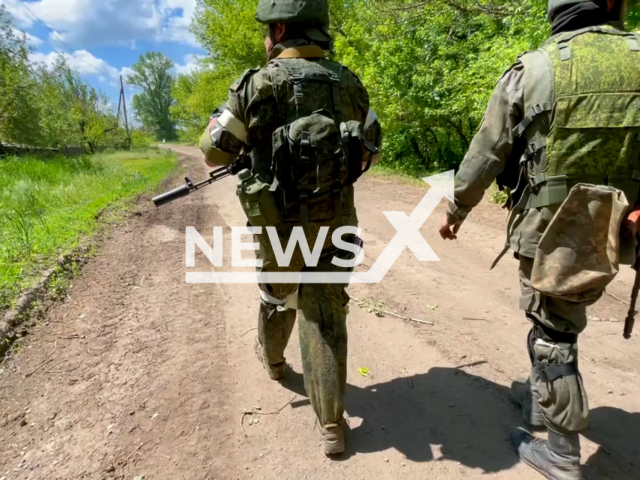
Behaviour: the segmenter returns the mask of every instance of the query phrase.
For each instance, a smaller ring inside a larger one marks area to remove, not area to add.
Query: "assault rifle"
[[[230,176],[237,175],[242,169],[251,168],[251,164],[250,157],[243,152],[234,163],[226,167],[221,167],[214,170],[209,173],[209,178],[197,183],[193,183],[189,177],[185,177],[186,184],[180,187],[158,196],[152,199],[157,208],[161,206],[188,195],[204,187]]]
[[[624,339],[630,339],[634,328],[636,312],[636,306],[640,289],[640,245],[637,246],[636,253],[636,257],[632,267],[636,272],[634,283],[632,291],[630,305],[627,316],[625,320],[624,331]],[[640,206],[637,206],[626,218],[623,225],[627,232],[633,236],[632,238],[640,239]]]

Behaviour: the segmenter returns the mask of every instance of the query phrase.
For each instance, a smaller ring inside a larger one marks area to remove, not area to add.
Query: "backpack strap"
[[[339,126],[342,116],[341,99],[340,84],[340,80],[342,69],[342,65],[339,65],[338,72],[329,74],[332,83],[333,93],[333,99],[334,115],[337,123]]]
[[[305,235],[308,235],[309,229],[308,206],[309,187],[308,182],[308,176],[310,171],[313,152],[313,147],[311,143],[311,134],[307,130],[301,133],[300,148],[300,152],[301,168],[304,180],[299,179],[297,188],[299,196],[301,221]]]
[[[296,117],[299,118],[301,114],[304,103],[304,97],[303,90],[302,81],[304,77],[304,73],[295,67],[291,67],[285,66],[285,70],[287,71],[289,77],[289,81],[292,83],[294,92],[294,100],[296,111]]]
[[[553,110],[553,102],[543,102],[545,103],[533,105],[530,109],[528,113],[520,123],[515,127],[514,126],[513,132],[516,137],[521,137],[527,128],[535,119],[539,115],[543,113],[549,112]]]

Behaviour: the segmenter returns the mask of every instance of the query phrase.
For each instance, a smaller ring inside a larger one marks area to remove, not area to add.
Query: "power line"
[[[43,21],[31,10],[25,2],[21,1],[18,3],[24,7],[33,18],[41,24],[54,36],[64,45],[71,51],[74,49],[68,44],[60,37],[56,31]]]

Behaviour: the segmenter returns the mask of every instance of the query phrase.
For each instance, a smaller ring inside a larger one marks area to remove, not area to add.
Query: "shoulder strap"
[[[540,49],[523,55],[518,59],[524,65],[525,115],[522,121],[513,130],[515,137],[521,137],[527,128],[534,120],[540,114],[553,110],[554,86],[554,67],[548,52],[544,49]]]
[[[568,43],[575,38],[586,33],[596,33],[605,34],[623,37],[627,39],[631,51],[636,52],[640,52],[640,46],[639,37],[636,33],[631,33],[608,26],[592,26],[557,36],[557,42],[560,52],[561,60],[564,61],[571,59],[571,51]]]
[[[334,115],[337,125],[341,124],[342,114],[341,95],[340,86],[342,69],[342,65],[339,65],[337,73],[331,73],[330,76],[332,84],[333,92]]]

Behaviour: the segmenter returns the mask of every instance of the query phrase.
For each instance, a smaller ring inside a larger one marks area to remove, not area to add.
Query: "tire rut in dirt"
[[[113,231],[96,258],[74,282],[66,302],[56,306],[49,313],[48,322],[26,339],[26,352],[13,360],[16,374],[3,376],[0,403],[3,418],[10,418],[0,433],[0,463],[3,471],[16,468],[10,478],[125,478],[137,475],[156,478],[207,478],[210,473],[229,468],[231,429],[224,430],[229,423],[226,346],[226,325],[221,313],[214,307],[222,300],[215,289],[186,284],[184,276],[184,230],[189,225],[204,231],[217,218],[211,207],[195,196],[156,211],[148,202],[141,205],[137,215]],[[29,378],[23,378],[55,344],[56,349],[51,369],[43,369]],[[201,170],[192,158],[180,159]]]

